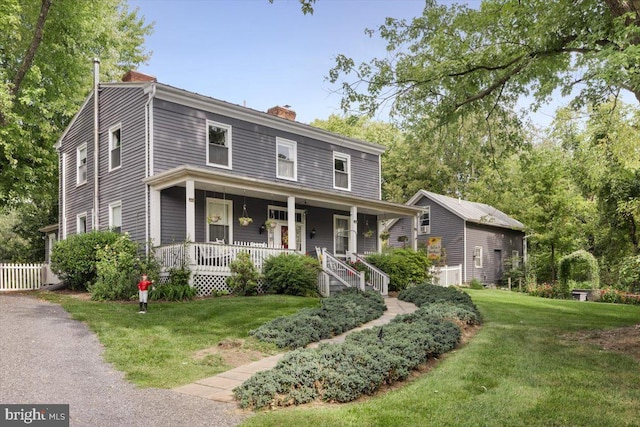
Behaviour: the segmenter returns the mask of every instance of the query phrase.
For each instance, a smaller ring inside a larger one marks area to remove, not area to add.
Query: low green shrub
[[[347,289],[334,296],[322,300],[322,307],[314,309],[304,309],[293,315],[277,318],[248,333],[260,340],[273,343],[279,347],[293,349],[303,347],[312,342],[338,335],[369,321],[380,317],[386,309],[383,299],[377,292],[369,291],[363,293],[355,289]]]
[[[406,289],[398,294],[398,299],[414,303],[417,307],[422,307],[428,304],[442,303],[446,303],[464,307],[480,316],[479,312],[469,295],[453,287],[444,287],[428,284],[423,284]]]
[[[320,268],[319,262],[315,259],[309,256],[294,254],[288,254],[284,253],[277,256],[268,258],[264,263],[263,268],[263,273],[265,281],[265,290],[267,293],[303,296],[312,296],[316,294],[317,282],[317,275]]]
[[[477,279],[475,278],[471,280],[471,281],[469,284],[470,289],[479,290],[480,290],[484,289],[484,285]]]
[[[274,406],[284,406],[307,403],[319,399],[330,402],[350,402],[365,394],[372,394],[384,384],[392,384],[407,377],[411,370],[433,357],[437,357],[453,348],[460,342],[461,330],[453,323],[435,318],[430,314],[416,312],[415,317],[399,316],[387,326],[351,333],[343,344],[321,345],[316,349],[301,349],[287,354],[274,369],[256,374],[233,391],[242,407],[260,408]]]
[[[72,235],[63,240],[56,242],[51,255],[51,268],[54,273],[73,290],[87,290],[89,286],[94,284],[97,278],[96,266],[98,259],[97,254],[98,250],[106,246],[114,243],[122,235],[112,231],[94,231],[92,232]]]
[[[413,285],[422,283],[429,280],[430,276],[429,270],[430,262],[426,254],[422,251],[414,251],[410,249],[392,249],[382,253],[371,254],[366,257],[368,262],[386,273],[390,277],[389,291],[400,291]]]
[[[237,254],[236,259],[230,263],[229,267],[231,271],[232,275],[225,280],[227,284],[235,294],[244,296],[257,294],[258,282],[260,274],[254,265],[248,252],[241,252]]]
[[[600,302],[624,304],[640,305],[640,295],[627,293],[613,288],[607,288],[600,290]]]
[[[170,281],[164,284],[155,285],[149,294],[149,299],[154,300],[178,301],[191,300],[196,296],[197,290],[193,287],[177,282],[175,283]]]

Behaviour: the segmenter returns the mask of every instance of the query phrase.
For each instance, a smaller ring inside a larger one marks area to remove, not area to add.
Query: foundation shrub
[[[304,309],[293,315],[277,318],[249,332],[253,336],[262,341],[275,343],[278,347],[293,349],[303,347],[310,343],[337,335],[381,316],[386,309],[384,301],[380,295],[372,291],[368,291],[364,293],[354,289],[347,289],[337,295],[324,299],[320,308],[312,309]]]
[[[429,268],[431,264],[425,252],[421,251],[414,251],[410,249],[392,249],[382,253],[372,254],[367,256],[367,261],[379,269],[385,272],[390,278],[389,291],[400,291],[414,285],[428,281],[430,277]]]
[[[258,281],[260,277],[260,273],[254,265],[248,252],[239,252],[237,256],[236,260],[232,261],[229,266],[232,274],[226,280],[227,285],[232,289],[235,294],[243,296],[253,295],[257,294],[258,285]]]
[[[321,266],[317,260],[309,256],[294,254],[280,254],[280,255],[268,258],[264,263],[263,270],[265,282],[265,289],[267,293],[303,296],[312,296],[316,294],[317,280],[317,276]]]
[[[96,265],[98,260],[97,251],[102,248],[115,242],[121,235],[118,233],[110,231],[94,231],[92,232],[72,235],[63,240],[56,242],[51,255],[51,267],[53,272],[73,290],[87,290],[89,285],[95,284],[97,277]]]

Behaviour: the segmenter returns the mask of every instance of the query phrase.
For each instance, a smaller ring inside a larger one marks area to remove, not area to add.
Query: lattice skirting
[[[226,283],[226,278],[231,274],[219,273],[194,273],[192,277],[192,284],[197,290],[197,296],[209,296],[218,293],[231,292],[231,288]],[[259,279],[258,284],[258,293],[263,293],[263,283],[262,279]]]

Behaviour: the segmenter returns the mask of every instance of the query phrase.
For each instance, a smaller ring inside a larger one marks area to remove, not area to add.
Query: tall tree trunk
[[[556,279],[555,262],[555,246],[553,242],[551,244],[551,256],[550,260],[551,266],[551,282],[555,284]]]
[[[20,92],[21,85],[24,78],[31,67],[39,46],[42,40],[44,28],[51,4],[51,0],[42,0],[40,12],[36,24],[33,38],[20,66],[12,82],[11,95],[14,100]],[[4,125],[6,118],[0,111],[0,125]]]

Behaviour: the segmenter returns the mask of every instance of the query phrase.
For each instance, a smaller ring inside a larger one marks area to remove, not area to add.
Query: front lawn
[[[128,380],[140,386],[168,388],[189,383],[231,369],[219,356],[213,355],[198,358],[196,352],[216,346],[220,343],[241,339],[245,340],[245,347],[269,353],[281,352],[275,346],[261,343],[247,335],[249,331],[277,317],[294,313],[305,307],[316,307],[320,305],[318,298],[308,298],[272,295],[256,297],[228,297],[203,299],[186,302],[149,302],[149,313],[138,315],[138,303],[102,302],[89,301],[67,294],[44,292],[39,295],[44,299],[60,304],[76,319],[84,322],[94,331],[105,348],[105,360],[113,364],[119,370],[125,372]]]
[[[636,426],[640,412],[640,361],[626,354],[607,350],[584,339],[580,331],[623,327],[640,323],[640,307],[636,306],[542,299],[509,291],[468,291],[484,317],[485,324],[469,344],[447,355],[428,373],[398,389],[358,403],[289,409],[260,414],[247,420],[246,426],[416,426],[420,425],[447,426]]]

